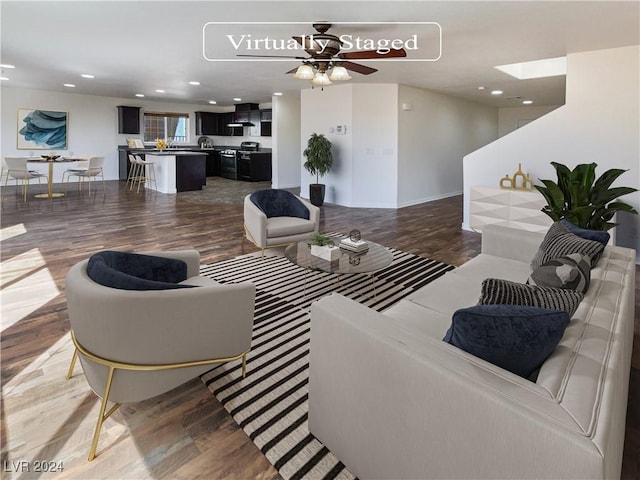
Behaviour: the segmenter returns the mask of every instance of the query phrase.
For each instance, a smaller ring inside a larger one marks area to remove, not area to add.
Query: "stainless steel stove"
[[[237,162],[239,158],[246,158],[252,152],[259,151],[259,142],[246,141],[241,143],[239,149],[228,149],[220,151],[221,167],[221,177],[236,180],[238,179],[238,173]]]

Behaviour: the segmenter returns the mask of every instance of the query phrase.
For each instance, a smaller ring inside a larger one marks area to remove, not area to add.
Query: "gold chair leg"
[[[114,404],[110,410],[105,414],[106,407],[115,371],[114,367],[110,366],[105,388],[101,404],[99,415],[94,434],[88,458],[91,462],[95,457],[101,429],[104,421],[112,415],[117,410],[120,405],[119,403]]]
[[[66,377],[67,380],[71,378],[73,374],[73,372],[77,358],[78,354],[77,349],[74,349],[74,352],[72,358]]]
[[[246,358],[247,354],[245,353],[242,357],[242,377],[245,378],[246,374]]]

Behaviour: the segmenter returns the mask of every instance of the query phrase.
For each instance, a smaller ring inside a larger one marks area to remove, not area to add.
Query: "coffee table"
[[[374,242],[368,241],[369,249],[365,252],[357,253],[340,248],[341,255],[338,259],[331,261],[312,255],[309,241],[303,241],[288,246],[285,250],[285,257],[293,263],[305,269],[305,296],[306,294],[306,275],[308,271],[321,271],[335,274],[337,280],[340,284],[340,277],[344,275],[365,274],[371,278],[375,298],[375,273],[391,264],[393,256],[390,250],[383,246]],[[342,238],[332,238],[337,246]]]

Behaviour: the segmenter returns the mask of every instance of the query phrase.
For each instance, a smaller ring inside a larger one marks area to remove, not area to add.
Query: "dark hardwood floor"
[[[85,461],[99,405],[77,366],[75,376],[67,382],[64,377],[72,353],[64,292],[64,278],[71,265],[103,249],[138,251],[193,249],[200,251],[203,264],[258,250],[247,242],[242,250],[242,194],[234,192],[234,182],[216,179],[206,188],[215,189],[211,202],[193,195],[167,195],[148,192],[137,194],[126,189],[124,182],[108,181],[106,194],[85,195],[71,189],[68,196],[54,201],[30,199],[26,204],[9,189],[3,202],[1,218],[2,304],[1,365],[2,478],[170,478],[175,479],[212,478],[279,478],[275,470],[198,379],[154,399],[121,407],[105,424],[95,461]],[[462,197],[451,198],[400,209],[350,209],[329,204],[322,208],[322,231],[346,232],[357,227],[364,237],[385,245],[459,266],[480,252],[480,234],[461,231]],[[640,478],[640,343],[636,341],[631,376],[623,478]],[[31,468],[37,460],[63,463],[64,472],[18,474],[11,462],[29,461]],[[639,310],[640,287],[636,279],[636,312]],[[640,321],[636,313],[636,340],[640,333]]]

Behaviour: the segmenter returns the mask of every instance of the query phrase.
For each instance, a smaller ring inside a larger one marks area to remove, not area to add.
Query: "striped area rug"
[[[310,323],[309,309],[312,302],[332,292],[338,292],[379,311],[383,311],[407,295],[432,281],[453,268],[452,266],[390,248],[393,255],[392,263],[372,278],[366,275],[336,276],[328,273],[308,272],[279,256],[258,257],[247,255],[201,267],[201,274],[223,283],[246,281],[252,281],[257,288],[252,346],[247,358],[247,375],[242,379],[240,362],[232,362],[218,366],[201,376],[202,380],[275,467],[284,479],[350,479],[355,478],[337,458],[307,430]]]

